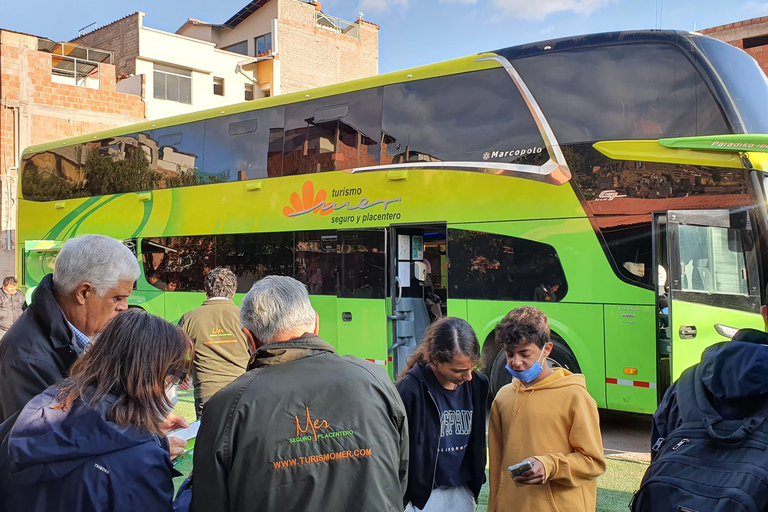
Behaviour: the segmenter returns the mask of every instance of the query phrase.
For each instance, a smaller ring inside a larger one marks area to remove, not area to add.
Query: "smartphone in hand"
[[[522,475],[533,468],[531,461],[527,460],[508,467],[508,471],[511,477],[514,478]]]

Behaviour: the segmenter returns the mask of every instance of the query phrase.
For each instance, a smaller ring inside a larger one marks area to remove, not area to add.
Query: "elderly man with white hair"
[[[127,299],[140,272],[137,260],[133,253],[117,240],[102,235],[86,235],[71,239],[64,244],[56,260],[54,273],[45,276],[34,291],[31,304],[4,336],[0,345],[0,423],[23,408],[30,399],[66,377],[70,368],[87,347],[91,339],[102,331],[114,316],[127,309]]]
[[[269,276],[255,283],[240,307],[240,324],[253,352],[248,371],[212,397],[206,405],[195,446],[191,512],[225,511],[252,512],[281,512],[295,510],[402,512],[408,465],[408,427],[402,402],[389,376],[381,367],[357,358],[338,355],[332,346],[318,337],[318,317],[310,303],[305,285],[289,277]]]

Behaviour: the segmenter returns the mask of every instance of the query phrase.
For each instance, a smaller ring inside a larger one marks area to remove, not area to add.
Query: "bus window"
[[[142,252],[145,274],[148,282],[162,291],[182,291],[199,292],[204,291],[203,282],[205,274],[215,266],[215,238],[212,234],[208,236],[191,236],[148,238],[142,239]]]
[[[536,164],[547,156],[540,133],[527,107],[505,69],[492,69],[484,71],[427,79],[385,86],[382,125],[384,136],[382,164],[394,164],[407,162],[458,161],[481,161]]]
[[[567,293],[568,287],[562,267],[555,249],[551,245],[520,238],[476,231],[448,229],[448,268],[449,298],[490,300],[537,301],[557,302],[562,300]]]
[[[283,175],[301,174],[339,170],[376,165],[379,163],[379,142],[381,138],[381,88],[371,89],[288,105],[285,109],[285,134],[283,168]]]
[[[295,237],[296,242],[295,249],[295,278],[306,285],[310,295],[337,295],[340,281],[338,251],[338,237],[335,231],[309,231],[307,232],[296,232]]]
[[[596,47],[575,51],[549,53],[511,61],[540,105],[560,144],[589,141],[632,139],[646,139],[730,133],[730,129],[715,99],[692,64],[678,48],[669,44],[653,43]]]
[[[370,231],[342,231],[338,233],[339,239],[340,278],[341,290],[339,296],[349,298],[384,298],[386,294],[386,277],[385,237],[383,231],[372,230]]]
[[[680,291],[691,291],[712,294],[748,295],[746,264],[742,248],[741,233],[737,230],[720,227],[688,225],[680,224],[679,229],[679,261],[681,265],[679,287]]]
[[[283,107],[278,107],[209,119],[205,121],[205,153],[204,169],[206,174],[225,177],[227,181],[240,181],[264,178],[275,174],[269,171],[276,167],[278,177],[282,163],[282,147]],[[279,146],[275,152],[274,140],[280,141]]]
[[[602,234],[607,254],[617,273],[626,280],[651,288],[653,283],[652,254],[652,213],[660,211],[744,207],[750,204],[745,171],[738,169],[652,162],[612,160],[598,152],[589,144],[563,145],[563,153],[569,165],[576,185],[583,197],[587,213],[592,215],[596,229]]]
[[[152,136],[158,157],[157,164],[153,166],[160,179],[157,188],[170,188],[221,182],[227,180],[223,173],[205,173],[203,167],[204,147],[205,121],[199,121],[170,127],[157,129],[152,132]]]
[[[285,233],[257,233],[251,234],[217,235],[215,266],[227,267],[234,272],[238,280],[238,293],[246,293],[256,281],[269,275],[293,276],[293,232]]]

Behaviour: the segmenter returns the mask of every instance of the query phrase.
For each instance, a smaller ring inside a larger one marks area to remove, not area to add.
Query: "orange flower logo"
[[[302,188],[302,196],[295,192],[290,196],[291,206],[284,207],[283,212],[286,217],[294,216],[312,211],[316,214],[319,213],[324,216],[333,213],[334,207],[324,209],[327,196],[326,190],[319,190],[315,197],[314,183],[308,180],[304,184]]]

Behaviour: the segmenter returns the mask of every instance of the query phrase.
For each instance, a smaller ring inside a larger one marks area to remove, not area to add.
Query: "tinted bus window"
[[[718,76],[723,82],[738,111],[746,133],[768,134],[768,118],[763,114],[765,107],[764,100],[768,95],[768,79],[754,58],[740,49],[721,41],[706,37],[698,37],[693,40],[701,49],[714,67]]]
[[[295,250],[295,278],[306,285],[310,295],[337,295],[340,284],[340,277],[338,251],[338,237],[336,231],[313,231],[309,232],[297,232],[295,236],[296,243]]]
[[[246,293],[255,282],[269,275],[293,276],[293,233],[287,233],[265,233],[222,235],[217,235],[216,260],[216,266],[226,267],[233,271],[238,279],[238,293]]]
[[[350,298],[384,298],[386,294],[386,275],[385,236],[383,230],[373,230],[371,231],[344,231],[338,232],[339,241],[340,283],[341,288],[339,296]]]
[[[282,144],[275,148],[274,139],[277,134],[277,141],[282,143],[283,114],[283,107],[278,107],[209,119],[205,121],[205,151],[204,170],[207,175],[226,177],[226,181],[239,181],[263,178],[280,174],[282,166]]]
[[[215,268],[215,253],[216,241],[214,235],[204,236],[172,237],[146,238],[142,240],[142,254],[146,280],[161,291],[177,291],[200,292],[204,291],[204,277],[210,269]]]
[[[653,281],[651,224],[653,213],[674,210],[735,208],[748,206],[750,202],[745,171],[740,169],[720,168],[664,163],[611,160],[597,151],[589,144],[563,146],[563,153],[571,170],[576,185],[584,199],[587,212],[593,216],[597,227],[603,235],[608,253],[620,275],[629,280],[651,286]]]
[[[448,298],[490,300],[539,301],[555,302],[562,300],[568,289],[564,273],[558,256],[554,248],[550,245],[525,239],[483,232],[448,229]]]
[[[375,165],[379,163],[379,147],[381,136],[381,89],[377,88],[292,104],[285,107],[285,131],[283,175],[300,174],[339,170]]]
[[[160,178],[159,188],[171,188],[222,182],[227,180],[226,173],[207,173],[203,168],[205,132],[205,121],[190,123],[158,129],[152,132],[152,155],[157,155],[156,162],[153,166]]]
[[[691,63],[679,49],[672,45],[655,43],[600,47],[540,55],[512,62],[531,91],[549,122],[559,143],[630,139],[649,139],[730,133],[729,128],[715,99]]]
[[[547,156],[540,133],[527,107],[508,73],[503,68],[428,79],[384,86],[384,105],[382,127],[384,133],[383,164],[423,161],[482,161],[512,163],[532,163],[530,156],[537,155],[545,160]],[[527,159],[520,154],[529,155]]]
[[[23,162],[22,179],[22,192],[27,200],[45,201],[156,189],[160,179],[153,167],[150,139],[149,134],[139,133],[110,138],[74,146],[64,147],[25,157]]]

